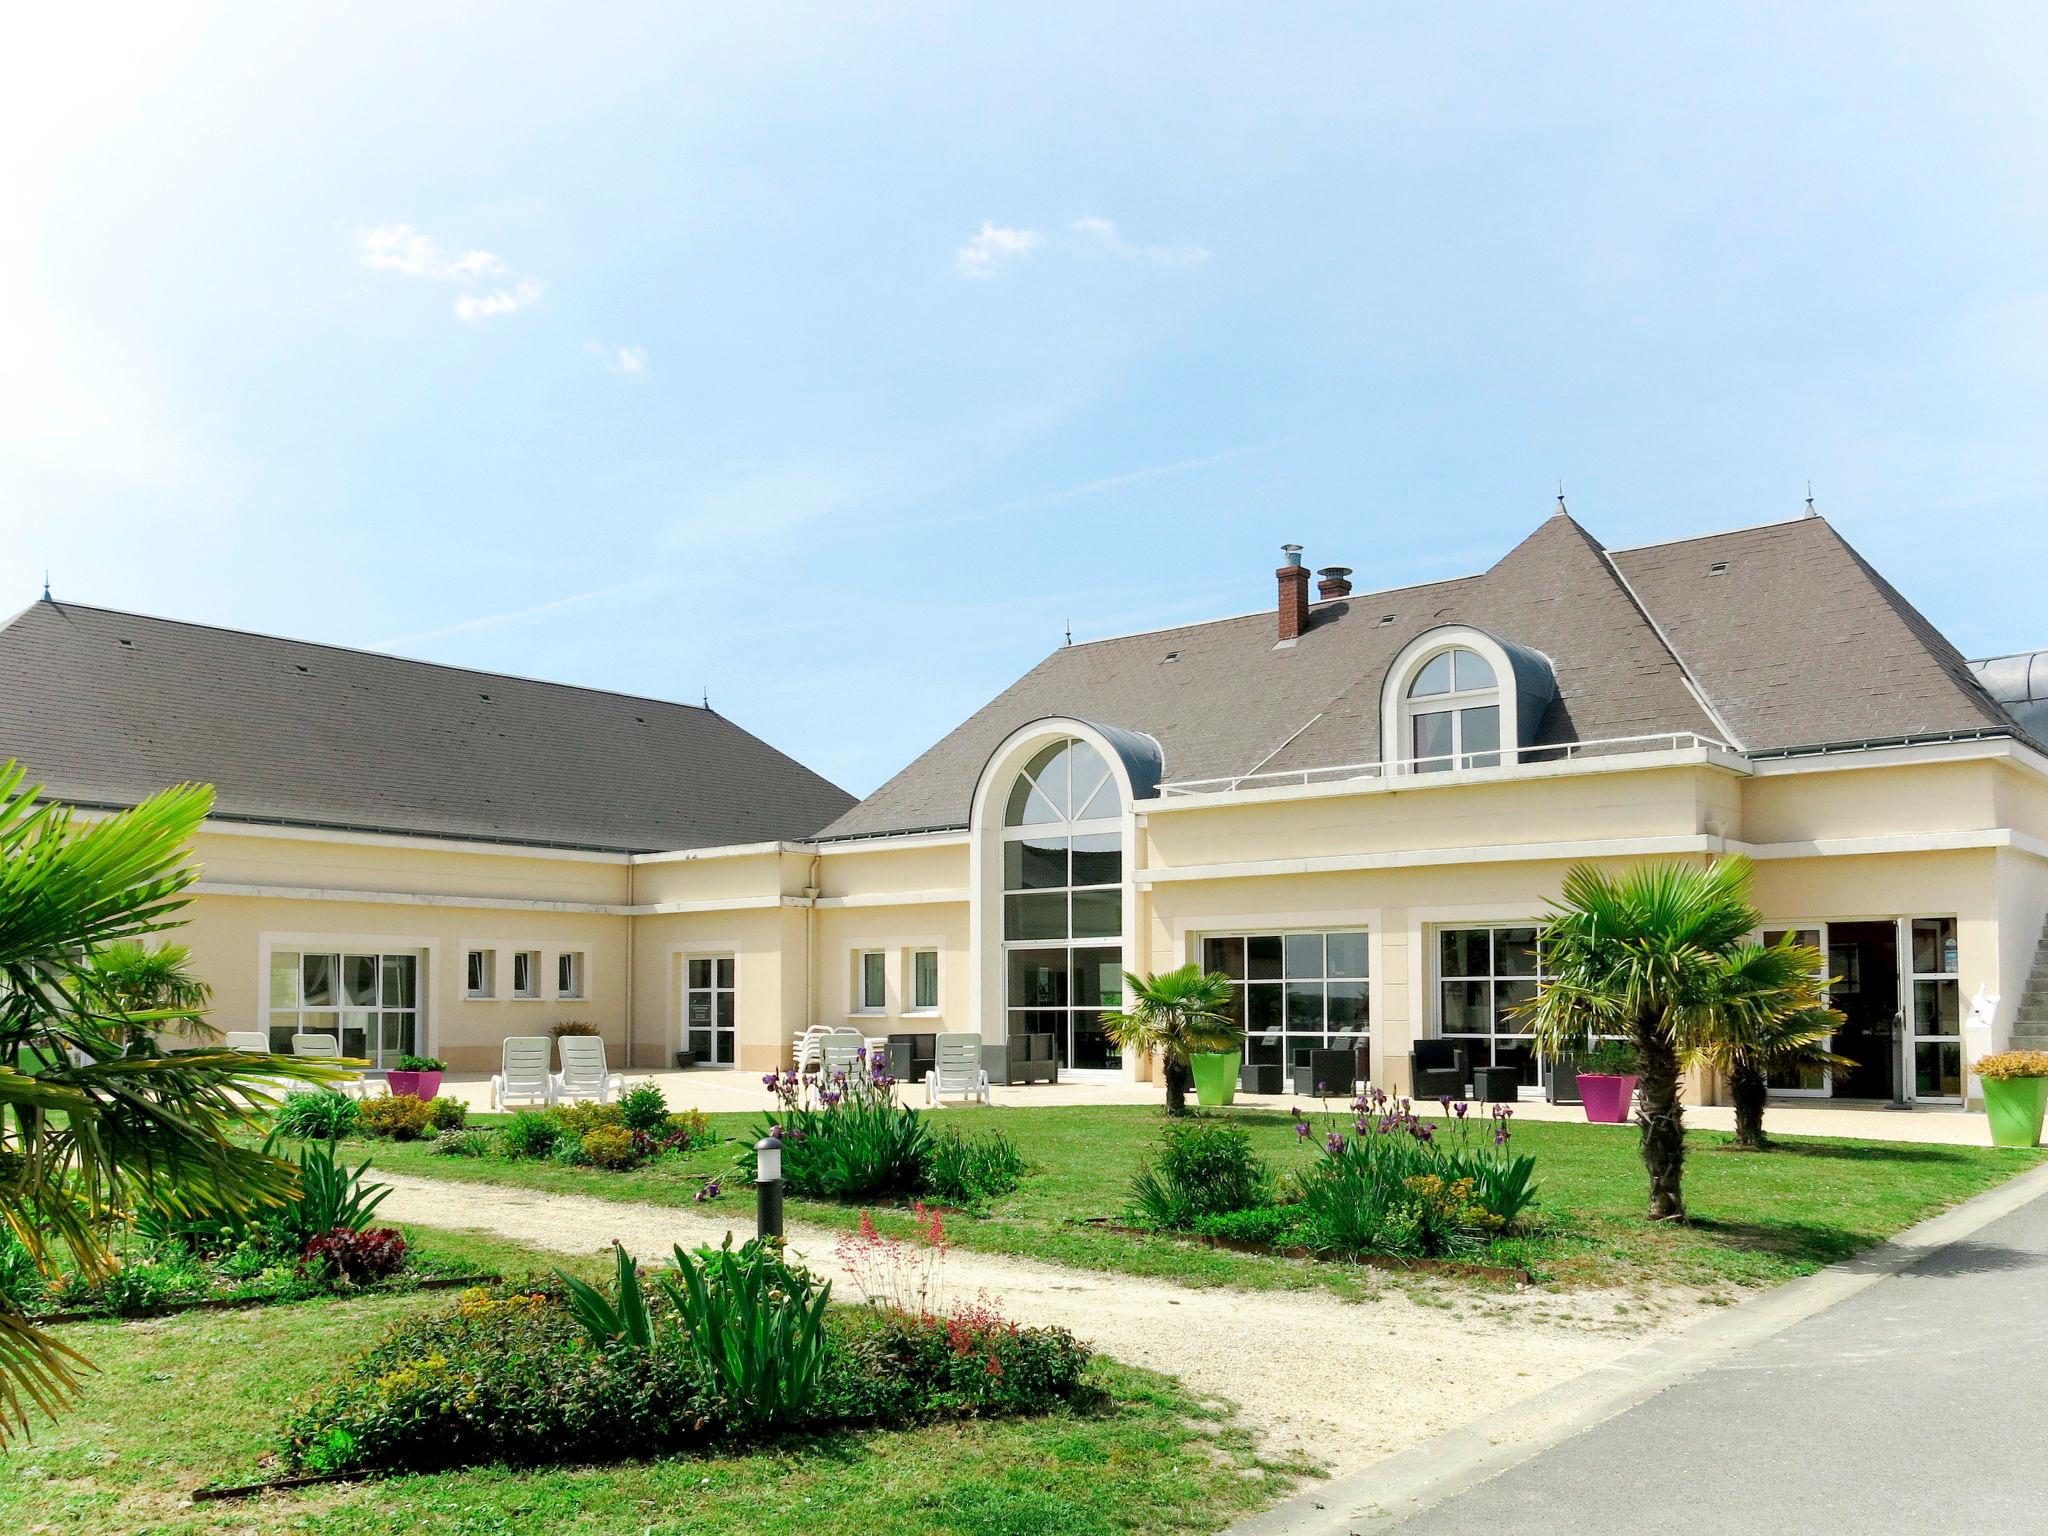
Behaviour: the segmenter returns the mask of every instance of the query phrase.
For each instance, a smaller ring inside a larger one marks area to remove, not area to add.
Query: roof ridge
[[[1211,627],[1273,617],[1276,609],[1267,607],[1238,614],[1101,636],[1057,647],[1050,654],[1118,641]],[[1340,597],[1313,600],[1309,605],[1310,611],[1340,603],[1356,603],[1363,599],[1392,597],[1400,594],[1484,579],[1486,572],[1476,572],[1463,575],[1413,583],[1391,588],[1352,592]]]
[[[352,646],[273,633],[53,598],[48,600],[39,599],[16,613],[2,628],[9,628],[45,603],[60,614],[75,610],[110,616],[308,648],[503,681],[521,683],[695,712],[728,720],[716,710],[704,705],[602,687],[464,666],[358,646]]]
[[[1606,552],[1613,554],[1625,554],[1724,537],[1771,528],[1797,525],[1808,522],[1829,523],[1825,516],[1816,512],[1811,514],[1803,512],[1787,518],[1774,519],[1670,539],[1652,541],[1632,546],[1616,546]]]

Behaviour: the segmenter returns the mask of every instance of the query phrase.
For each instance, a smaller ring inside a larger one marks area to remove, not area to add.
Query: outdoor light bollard
[[[782,1142],[771,1135],[756,1143],[757,1235],[762,1240],[781,1239],[783,1235],[783,1188],[781,1164]]]

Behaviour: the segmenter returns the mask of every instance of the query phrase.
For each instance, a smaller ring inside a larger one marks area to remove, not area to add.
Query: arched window
[[[1420,773],[1499,765],[1501,758],[1501,689],[1494,667],[1475,650],[1454,646],[1427,655],[1413,671],[1405,692],[1406,744],[1413,771]]]
[[[1117,1068],[1121,1060],[1102,1030],[1099,1014],[1122,1004],[1122,794],[1108,764],[1090,744],[1069,736],[1049,743],[1033,754],[1009,789],[1003,836],[1003,931],[1009,1035],[1051,1033],[1061,1066],[1086,1070]]]

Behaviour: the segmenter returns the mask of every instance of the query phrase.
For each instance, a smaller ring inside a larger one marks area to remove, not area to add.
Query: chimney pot
[[[1309,572],[1302,563],[1300,544],[1283,545],[1284,564],[1276,571],[1278,582],[1278,638],[1280,642],[1290,642],[1298,638],[1307,626]]]
[[[1352,589],[1349,579],[1353,568],[1338,566],[1320,568],[1317,574],[1319,578],[1318,589],[1320,598],[1325,601],[1349,596]]]

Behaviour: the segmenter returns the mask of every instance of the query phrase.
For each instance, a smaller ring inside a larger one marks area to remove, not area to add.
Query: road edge
[[[1313,1487],[1228,1528],[1223,1536],[1354,1536],[1368,1529],[1385,1530],[1477,1485],[1721,1362],[1730,1355],[1837,1304],[2048,1194],[2048,1162],[1907,1229],[1854,1257],[1722,1311],[1491,1415]]]

